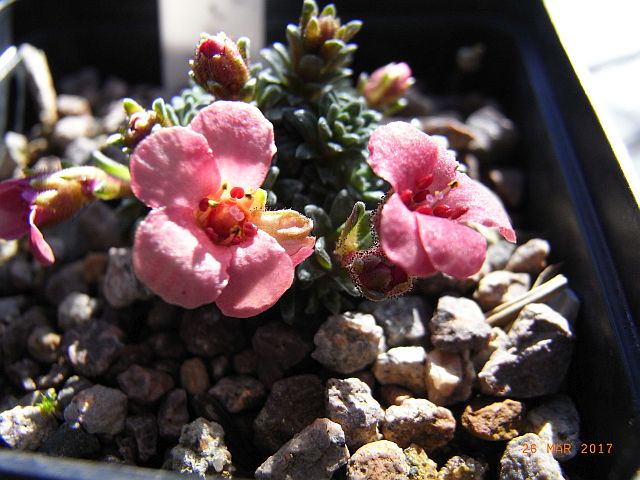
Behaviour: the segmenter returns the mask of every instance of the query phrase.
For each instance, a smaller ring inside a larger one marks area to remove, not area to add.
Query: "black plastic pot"
[[[457,86],[463,91],[479,91],[497,98],[508,114],[517,123],[521,137],[516,159],[526,168],[528,189],[526,213],[530,226],[551,242],[554,261],[563,261],[563,270],[583,304],[576,326],[577,341],[567,387],[581,414],[581,439],[586,444],[613,444],[610,454],[582,453],[563,466],[571,479],[629,479],[640,465],[640,344],[636,320],[640,317],[640,299],[636,289],[640,260],[634,248],[640,235],[640,214],[607,140],[557,39],[541,2],[477,1],[370,2],[351,0],[335,2],[343,19],[362,18],[366,25],[356,39],[360,45],[355,68],[369,71],[390,61],[407,61],[430,92],[445,93],[451,86],[456,48],[480,41],[487,45],[487,60],[482,70]],[[129,80],[158,80],[157,32],[152,27],[155,18],[154,2],[135,2],[140,5],[125,12],[113,7],[127,2],[100,2],[100,6],[76,1],[56,2],[56,15],[51,22],[35,21],[27,15],[30,2],[25,0],[16,8],[16,35],[47,50],[54,73],[64,74],[89,63]],[[93,463],[50,458],[4,450],[0,450],[0,478],[76,479],[87,478],[175,478],[168,473],[136,469],[114,469]],[[269,40],[283,40],[284,25],[298,16],[300,1],[271,0],[267,3]],[[140,26],[110,34],[104,25],[128,25],[137,20]],[[95,13],[78,22],[78,14]],[[52,43],[47,40],[57,31],[60,36]],[[77,32],[64,32],[71,25],[79,27]],[[549,364],[550,375],[556,366]]]

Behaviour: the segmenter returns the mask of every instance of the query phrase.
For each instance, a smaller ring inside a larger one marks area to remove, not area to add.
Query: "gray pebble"
[[[346,379],[328,379],[327,384],[327,391],[326,414],[330,420],[339,424],[344,432],[349,450],[354,451],[363,445],[381,439],[381,435],[379,431],[380,424],[384,416],[384,412],[377,400],[373,398],[370,387],[365,383],[355,378]]]
[[[158,428],[156,418],[151,414],[146,413],[144,414],[131,416],[127,417],[125,425],[126,432],[133,436],[135,441],[139,459],[144,462],[153,457],[157,453]]]
[[[382,328],[376,324],[375,319],[372,315],[355,312],[344,312],[346,313],[331,316],[321,325],[314,337],[315,348],[312,357],[326,367],[334,371],[344,374],[352,373],[362,369],[374,362],[379,354],[387,349]]]
[[[432,344],[437,348],[449,351],[458,352],[466,350],[477,350],[483,347],[487,342],[491,329],[477,303],[472,300],[462,297],[444,296],[439,298],[437,306],[429,323]]]
[[[236,413],[258,407],[263,403],[266,396],[266,390],[263,384],[253,377],[242,375],[221,378],[208,392],[212,396],[222,403],[227,411],[232,413]]]
[[[427,354],[426,369],[426,385],[429,400],[438,405],[444,406],[467,400],[471,394],[476,375],[468,351],[460,353],[449,352],[435,348]]]
[[[500,461],[500,480],[565,480],[560,466],[550,453],[549,454],[543,446],[542,440],[538,435],[531,433],[515,438],[508,442],[504,453]]]
[[[534,276],[541,272],[543,268],[547,265],[547,258],[550,252],[550,245],[548,241],[538,238],[534,238],[516,248],[504,269],[516,272],[525,272]]]
[[[77,458],[93,458],[100,450],[100,442],[96,436],[87,432],[77,423],[73,423],[64,422],[58,427],[56,431],[45,440],[39,450],[44,453],[54,456],[61,456]]]
[[[40,365],[30,358],[24,358],[6,366],[4,373],[11,384],[16,388],[23,391],[29,391],[37,389],[37,378],[41,373],[41,369]]]
[[[123,431],[127,410],[127,396],[119,390],[99,385],[94,386],[83,390],[76,394],[64,411],[64,417],[67,422],[79,422],[86,431],[93,434],[100,434],[115,435]]]
[[[64,150],[63,159],[68,163],[74,166],[79,166],[87,164],[91,159],[92,153],[100,147],[100,142],[96,139],[85,137],[79,137],[68,143]]]
[[[519,398],[529,398],[558,392],[568,368],[571,357],[573,335],[567,320],[544,304],[529,304],[520,313],[508,334],[513,347],[506,351],[498,349],[491,356],[478,375],[481,392],[497,396],[511,396]],[[548,375],[549,365],[553,365],[553,375]]]
[[[175,389],[168,393],[162,401],[158,409],[157,417],[158,419],[158,428],[160,436],[167,439],[174,439],[179,437],[183,425],[187,423],[189,419],[189,414],[187,406],[187,397],[185,389]]]
[[[226,477],[230,477],[234,470],[231,455],[224,441],[224,431],[221,425],[215,422],[208,421],[202,418],[198,418],[193,422],[187,424],[182,428],[179,440],[179,445],[173,448],[170,453],[172,470],[182,473],[192,473],[204,478],[208,474],[221,474]]]
[[[95,320],[89,323],[73,329],[63,335],[63,347],[72,366],[78,374],[91,378],[104,374],[118,357],[123,347],[122,339],[124,334],[118,327],[101,320]]]
[[[3,322],[5,327],[1,337],[2,355],[5,364],[11,363],[23,358],[27,349],[28,338],[35,327],[48,325],[47,318],[42,308],[38,307],[31,307],[20,316],[20,308],[27,303],[25,297],[8,297],[10,300],[3,305],[4,315]]]
[[[537,434],[542,439],[542,445],[554,445],[553,457],[560,462],[571,459],[579,452],[580,444],[580,422],[579,415],[572,400],[567,395],[556,395],[528,412],[527,419],[529,431]]]
[[[64,93],[57,96],[57,108],[59,117],[85,115],[91,115],[91,107],[89,101],[83,97],[78,95],[64,94]]]
[[[525,178],[523,170],[516,168],[497,168],[491,169],[488,173],[488,177],[491,186],[496,194],[500,197],[507,207],[513,208],[518,207],[522,203],[524,191],[524,182]]]
[[[184,361],[181,365],[180,370],[180,378],[181,386],[191,395],[197,395],[206,392],[210,385],[209,377],[205,363],[200,357],[194,357]]]
[[[415,443],[429,453],[449,443],[453,438],[456,426],[456,421],[449,409],[438,406],[426,399],[411,399],[405,400],[399,405],[391,405],[385,412],[384,422],[382,431],[385,439],[392,441],[401,447],[405,448]]]
[[[340,425],[325,418],[321,418],[316,420],[295,436],[264,462],[255,472],[255,479],[262,480],[296,479],[319,480],[330,480],[336,470],[347,463],[349,455],[345,442],[345,435]]]
[[[30,355],[39,362],[46,363],[52,363],[56,361],[60,353],[61,336],[50,327],[45,325],[41,325],[34,328],[28,338],[27,343],[27,348]]]
[[[440,470],[438,480],[483,480],[487,471],[490,469],[487,463],[465,455],[460,456],[455,456],[450,458]]]
[[[426,392],[425,387],[425,365],[426,353],[424,348],[419,346],[408,346],[391,348],[386,352],[379,354],[372,369],[374,375],[377,381],[383,385],[394,384],[408,388],[417,394],[422,396]]]
[[[152,306],[146,319],[147,326],[156,331],[163,329],[169,329],[179,327],[179,308],[176,306],[168,304],[158,297],[153,299]]]
[[[243,337],[239,322],[235,319],[229,319],[223,318],[218,309],[213,306],[206,306],[185,312],[180,326],[180,335],[188,352],[192,354],[207,357],[238,351],[242,348]],[[215,331],[215,335],[210,334]]]
[[[232,356],[232,360],[233,368],[236,373],[242,375],[251,375],[255,374],[257,370],[258,360],[259,360],[257,354],[251,349],[246,349]]]
[[[325,391],[319,377],[310,374],[288,377],[274,383],[264,406],[254,421],[254,444],[267,453],[272,454],[297,433],[314,420],[324,416],[325,408]]]
[[[4,445],[21,450],[35,450],[40,446],[44,439],[51,435],[57,428],[57,422],[54,416],[48,413],[43,413],[39,406],[17,406],[9,410],[0,413],[0,439]]]
[[[109,249],[109,259],[103,285],[103,293],[108,303],[115,308],[120,308],[128,306],[134,303],[135,301],[149,298],[149,293],[143,285],[138,280],[134,273],[131,258],[131,251],[127,248],[114,248]]]
[[[53,388],[57,389],[61,387],[71,373],[71,369],[67,362],[53,363],[47,372],[37,377],[36,384],[38,389],[44,389]]]
[[[186,349],[179,335],[171,331],[163,331],[151,335],[148,339],[148,343],[153,352],[157,357],[162,358],[183,359],[187,354]]]
[[[70,292],[58,306],[58,325],[61,330],[67,331],[77,326],[85,324],[95,317],[99,309],[99,303],[97,299],[93,298],[85,293],[79,292]]]
[[[403,451],[397,444],[387,440],[380,440],[380,441],[369,443],[363,446],[352,455],[347,466],[347,480],[406,480],[409,478],[410,468]]]
[[[90,252],[107,252],[112,247],[118,247],[122,245],[123,241],[121,233],[122,227],[122,221],[116,210],[110,207],[105,202],[93,202],[83,209],[78,216],[78,224],[79,234],[82,240],[82,244],[77,247],[80,250],[84,249]],[[148,292],[137,285],[138,290],[137,294],[144,298],[148,298]],[[133,287],[133,280],[131,284]]]
[[[365,301],[360,304],[360,309],[364,312],[373,314],[378,324],[383,327],[388,347],[415,345],[420,345],[424,340],[426,332],[425,326],[431,314],[432,309],[423,298],[415,296],[406,296],[392,299],[388,299],[378,302]]]
[[[527,292],[530,288],[531,281],[528,273],[519,273],[503,270],[496,270],[485,275],[479,282],[473,297],[485,311],[490,310],[501,304],[517,298]]]
[[[515,244],[499,238],[496,242],[488,244],[486,256],[486,262],[488,263],[490,271],[499,270],[503,270],[516,247]]]
[[[258,358],[257,368],[264,373],[268,373],[270,377],[274,377],[282,378],[287,370],[304,360],[313,348],[312,344],[293,328],[281,322],[271,322],[256,329],[252,342],[253,349]]]
[[[146,404],[151,404],[157,401],[166,393],[174,387],[174,382],[171,376],[164,372],[135,364],[130,366],[127,370],[119,374],[117,378],[121,390],[125,392],[130,400]]]
[[[77,261],[63,265],[58,271],[51,275],[46,283],[45,290],[45,294],[50,303],[57,305],[65,299],[71,292],[89,293],[89,288],[85,276],[84,266],[82,261]]]
[[[473,355],[472,359],[475,371],[480,371],[483,367],[494,351],[500,349],[505,351],[513,345],[506,332],[501,327],[493,327],[490,334],[488,343]]]
[[[75,115],[62,118],[55,123],[51,138],[54,144],[61,148],[65,148],[74,140],[80,137],[94,137],[98,133],[96,120],[90,115]]]
[[[60,408],[63,409],[68,405],[76,394],[85,389],[92,387],[93,383],[86,378],[75,375],[68,378],[61,389],[57,392],[57,401]]]

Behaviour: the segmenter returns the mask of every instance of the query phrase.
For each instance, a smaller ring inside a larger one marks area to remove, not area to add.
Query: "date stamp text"
[[[532,443],[525,443],[521,446],[523,454],[531,455],[541,451],[552,454],[571,454],[577,450],[577,454],[588,455],[605,455],[613,453],[613,443],[582,443],[578,445],[569,443],[546,443],[542,444]]]

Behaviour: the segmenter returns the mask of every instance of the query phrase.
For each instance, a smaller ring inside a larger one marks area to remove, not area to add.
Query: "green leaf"
[[[303,30],[309,21],[312,17],[317,16],[318,12],[318,6],[314,0],[305,0],[303,4],[302,9],[300,20],[300,26]]]
[[[352,210],[354,202],[353,198],[346,189],[341,189],[336,195],[330,208],[329,215],[333,225],[341,225],[346,219]]]
[[[315,55],[309,54],[304,54],[300,59],[298,66],[298,71],[300,75],[304,80],[309,81],[317,79],[323,69],[324,65],[323,60],[319,57]]]
[[[131,179],[129,168],[127,166],[113,160],[98,150],[92,152],[92,159],[95,165],[113,177],[126,181],[130,181]]]
[[[276,165],[272,165],[269,170],[266,177],[261,186],[262,189],[266,190],[270,190],[273,186],[277,179],[280,172],[280,170]]]
[[[318,279],[327,274],[326,270],[322,268],[314,258],[310,257],[303,261],[296,269],[296,276],[298,280],[304,283],[309,283],[313,282]]]
[[[314,114],[307,109],[301,108],[297,109],[289,109],[284,112],[284,117],[287,122],[298,131],[299,134],[307,141],[313,142],[316,138],[317,128],[317,120]]]
[[[327,270],[331,270],[332,266],[332,262],[330,254],[326,250],[326,241],[325,237],[320,237],[316,239],[314,254],[317,261],[319,265],[323,268]]]
[[[321,237],[333,233],[333,227],[329,215],[320,207],[312,204],[310,205],[306,205],[304,209],[304,213],[307,217],[311,218],[314,224],[313,233],[316,237]]]
[[[325,295],[321,297],[321,301],[324,306],[333,314],[337,314],[341,312],[342,297],[336,290],[331,290]]]
[[[336,33],[336,37],[339,38],[345,42],[349,42],[360,30],[362,26],[362,21],[358,20],[353,20],[339,28]]]
[[[330,4],[329,4],[324,7],[319,16],[333,16],[335,17],[337,13],[335,6],[336,5]]]
[[[317,123],[318,129],[318,134],[321,140],[326,142],[332,137],[333,133],[325,117],[320,117]]]

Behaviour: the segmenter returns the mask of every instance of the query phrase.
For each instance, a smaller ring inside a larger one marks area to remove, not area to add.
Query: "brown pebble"
[[[196,395],[204,393],[210,386],[210,382],[206,366],[203,360],[199,356],[185,360],[180,367],[180,379],[182,387],[191,395]]]
[[[496,441],[502,441],[509,440],[516,437],[520,434],[525,411],[525,406],[522,402],[510,399],[506,399],[501,401],[491,398],[482,397],[474,400],[467,406],[462,414],[461,421],[464,428],[468,430],[470,434],[483,440]]]
[[[407,480],[410,472],[409,466],[405,459],[405,455],[401,448],[393,442],[385,440],[382,440],[370,443],[363,446],[352,455],[347,466],[347,480]]]

